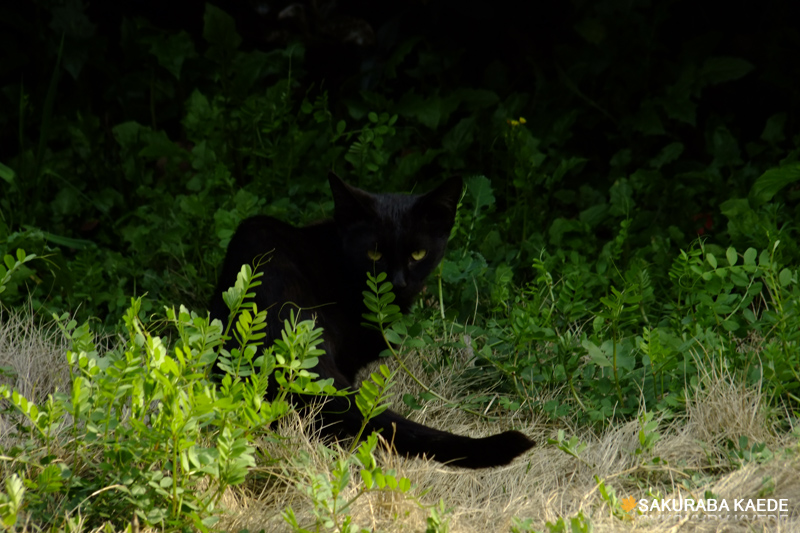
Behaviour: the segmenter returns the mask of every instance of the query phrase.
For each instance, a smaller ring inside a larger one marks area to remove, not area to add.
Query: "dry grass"
[[[10,375],[0,375],[0,382],[16,390],[29,399],[40,401],[57,389],[63,390],[68,386],[69,378],[65,355],[68,348],[68,341],[55,325],[37,326],[32,317],[32,311],[18,312],[10,312],[0,308],[0,366],[11,369]]]
[[[800,531],[800,460],[792,454],[761,464],[751,463],[740,469],[731,464],[725,447],[727,438],[735,442],[744,435],[752,442],[764,442],[773,451],[793,445],[790,438],[776,434],[763,407],[761,391],[746,388],[730,375],[713,369],[701,377],[702,386],[689,398],[686,413],[679,419],[659,425],[662,436],[649,457],[635,456],[639,426],[637,421],[611,426],[599,435],[585,428],[561,427],[569,435],[577,435],[588,446],[579,460],[546,443],[560,429],[544,419],[523,419],[522,413],[502,422],[488,422],[434,402],[409,415],[415,420],[457,433],[483,436],[505,429],[514,422],[539,443],[527,454],[508,467],[479,471],[445,467],[435,462],[382,454],[384,468],[391,468],[414,482],[413,496],[371,494],[358,499],[349,510],[354,522],[373,531],[425,531],[428,508],[443,500],[448,510],[450,532],[509,531],[514,517],[531,518],[536,531],[548,531],[544,523],[575,516],[579,511],[591,519],[595,532],[638,531],[653,533],[677,532]],[[317,444],[311,444],[300,420],[281,429],[294,451],[275,445],[266,448],[283,462],[304,453],[309,457],[306,469],[282,470],[276,476],[284,479],[258,495],[252,490],[238,498],[224,524],[230,530],[290,531],[279,512],[290,504],[303,524],[313,525],[312,501],[304,492],[309,475],[329,472],[331,462]],[[626,520],[614,517],[596,486],[595,475],[614,488],[618,497],[649,498],[648,490],[667,498],[702,498],[707,491],[722,499],[782,498],[789,499],[790,517],[789,521],[688,519],[659,522],[642,515]],[[451,374],[429,377],[437,386],[437,391],[453,398],[462,394]],[[412,391],[416,387],[410,379],[398,373],[396,391]],[[651,464],[650,457],[661,457],[667,464]],[[345,453],[336,446],[334,453],[343,458]],[[404,411],[406,406],[396,402],[395,409]]]
[[[514,517],[531,520],[535,531],[549,531],[544,523],[575,516],[579,511],[591,520],[595,532],[638,531],[651,533],[690,532],[800,531],[800,461],[796,453],[796,442],[776,431],[760,390],[744,387],[732,375],[711,367],[700,379],[701,386],[687,398],[687,408],[681,418],[660,422],[659,431],[662,437],[648,456],[635,455],[639,426],[637,421],[613,425],[598,433],[583,427],[569,427],[520,411],[501,421],[487,421],[432,401],[408,416],[416,420],[449,431],[476,436],[488,435],[514,426],[524,431],[538,442],[530,452],[507,467],[478,471],[445,467],[432,461],[402,458],[384,451],[379,452],[380,465],[412,480],[413,487],[408,495],[392,492],[359,493],[358,473],[354,468],[345,499],[356,498],[346,512],[356,524],[371,531],[425,531],[430,508],[444,501],[450,532],[482,532],[509,531]],[[349,457],[342,446],[322,447],[303,420],[295,416],[280,425],[277,439],[264,440],[261,450],[271,461],[264,460],[245,485],[228,491],[223,502],[229,510],[219,525],[223,530],[290,531],[280,513],[291,505],[300,523],[314,530],[313,498],[308,494],[316,478],[329,476],[334,460]],[[649,492],[668,498],[701,498],[709,491],[719,499],[782,498],[789,500],[790,517],[787,521],[679,519],[661,523],[644,516],[615,518],[598,490],[595,475],[620,497],[649,498]],[[0,330],[0,364],[14,367],[18,376],[14,385],[35,398],[65,384],[64,341],[58,332],[31,326],[30,318],[4,315]],[[745,435],[751,443],[762,442],[777,455],[763,464],[752,462],[742,467],[731,464],[725,442],[736,441]],[[579,460],[546,443],[561,428],[587,445]],[[424,378],[441,393],[454,399],[466,395],[452,369],[451,373]],[[408,377],[398,373],[395,387],[397,411],[407,411],[398,398],[417,388]],[[662,463],[653,464],[652,457],[661,457]]]

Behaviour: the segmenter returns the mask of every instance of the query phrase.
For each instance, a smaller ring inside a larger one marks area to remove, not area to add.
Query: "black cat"
[[[385,345],[380,333],[362,327],[364,307],[362,296],[368,271],[384,271],[394,286],[395,301],[405,313],[422,289],[426,278],[443,258],[462,189],[461,178],[452,178],[425,195],[372,194],[348,185],[331,173],[329,179],[335,205],[334,219],[300,228],[296,228],[267,216],[252,217],[241,224],[229,244],[218,287],[211,306],[211,316],[226,321],[229,314],[220,294],[233,284],[243,264],[253,264],[256,257],[273,250],[269,260],[260,267],[264,274],[261,285],[255,289],[255,301],[260,309],[268,309],[267,339],[278,338],[290,308],[300,307],[302,319],[316,317],[317,324],[324,329],[324,354],[314,370],[322,378],[332,378],[337,389],[353,389],[356,371],[376,359]],[[426,427],[387,410],[370,421],[367,430],[380,430],[401,454],[433,457],[438,461],[469,468],[478,468],[505,465],[534,444],[521,432],[509,431],[485,438],[464,437]],[[335,397],[328,400],[322,412],[322,424],[330,433],[355,435],[364,420],[351,397]]]

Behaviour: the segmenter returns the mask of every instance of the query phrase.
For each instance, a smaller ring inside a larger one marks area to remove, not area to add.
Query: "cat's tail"
[[[517,431],[507,431],[487,437],[475,438],[457,435],[425,426],[409,420],[387,409],[367,423],[368,432],[377,431],[390,443],[399,454],[409,456],[426,456],[445,464],[475,469],[506,465],[533,446],[534,442],[522,433]],[[344,407],[341,402],[349,399],[340,397],[329,403],[323,408],[325,422],[331,422],[336,418],[341,425],[337,428],[336,423],[328,427],[328,431],[353,435],[358,431],[362,422],[360,415],[353,412],[352,408],[335,413],[331,403]]]

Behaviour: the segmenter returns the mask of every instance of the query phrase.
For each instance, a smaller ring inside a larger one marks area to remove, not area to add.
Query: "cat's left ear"
[[[461,177],[451,177],[435,189],[424,195],[420,199],[418,205],[424,212],[422,215],[427,219],[433,221],[439,221],[446,226],[446,230],[448,233],[454,222],[458,204],[461,198],[463,187],[463,182]]]
[[[334,201],[334,218],[338,224],[345,226],[364,221],[368,219],[373,207],[374,201],[370,194],[346,183],[334,173],[331,171],[328,176],[330,186]]]

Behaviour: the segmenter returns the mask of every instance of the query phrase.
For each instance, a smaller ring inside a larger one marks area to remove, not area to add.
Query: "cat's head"
[[[397,304],[405,311],[411,304],[414,298],[423,288],[425,280],[443,258],[462,190],[462,178],[451,178],[432,191],[422,195],[373,194],[347,184],[331,172],[329,178],[335,205],[334,218],[342,240],[346,264],[353,269],[354,275],[366,277],[367,272],[386,272],[388,280],[392,282]]]

